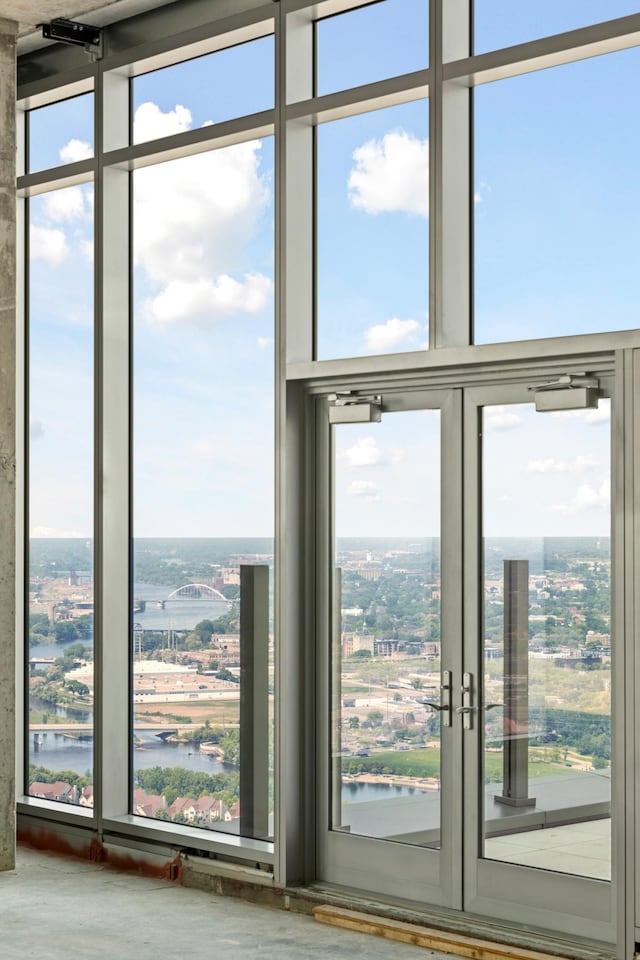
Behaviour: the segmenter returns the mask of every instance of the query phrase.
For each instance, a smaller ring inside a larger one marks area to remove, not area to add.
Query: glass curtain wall
[[[441,360],[471,373],[481,355],[483,384],[499,373],[506,353],[523,367],[533,355],[524,339],[564,337],[553,363],[576,354],[573,335],[606,333],[597,349],[636,346],[635,331],[638,128],[632,82],[638,69],[637,36],[619,24],[616,53],[583,34],[568,36],[554,67],[537,70],[547,45],[536,40],[638,12],[629,3],[515,4],[476,0],[474,37],[440,5],[445,22],[443,63],[429,64],[428,3],[385,0],[327,17],[337,6],[278,10],[284,48],[306,78],[288,104],[274,104],[274,37],[229,42],[228,48],[141,76],[132,81],[132,138],[94,158],[93,95],[87,94],[29,111],[29,154],[21,184],[28,199],[28,652],[28,792],[35,797],[92,806],[94,684],[103,684],[105,703],[125,679],[93,676],[94,346],[93,192],[87,169],[95,162],[98,198],[113,165],[131,163],[133,408],[133,470],[131,630],[118,639],[131,654],[131,735],[116,751],[133,773],[127,814],[260,838],[273,836],[273,739],[274,369],[289,348],[294,365],[280,379],[310,377],[313,362],[338,389],[352,374],[432,381],[432,360],[418,357],[427,344],[457,348]],[[557,638],[559,646],[593,647],[607,664],[606,548],[579,574],[600,605],[566,644],[544,593],[553,576],[545,549],[537,550],[531,590],[544,618],[540,654]],[[281,324],[289,336],[281,351],[274,345],[274,195],[286,193],[283,296]],[[531,675],[577,678],[598,694],[602,716],[609,710],[605,670],[571,671],[535,656]],[[335,757],[364,736],[345,671],[340,687],[342,736]],[[487,557],[486,674],[496,680],[494,600],[496,564]],[[578,750],[606,778],[607,738],[559,756],[569,764]],[[579,475],[578,452],[557,456],[567,467],[539,469],[540,476]],[[276,164],[273,134],[287,127],[287,163]],[[534,44],[520,64],[500,50],[521,41]],[[347,583],[342,610],[361,610],[358,593]],[[368,747],[402,757],[365,727]],[[430,684],[430,665],[420,661],[410,680]],[[185,135],[168,157],[162,157],[163,137]],[[344,634],[365,630],[355,614],[346,614]],[[353,491],[365,504],[372,493],[366,477]],[[518,412],[490,410],[506,429]],[[473,290],[469,276],[469,231],[473,223]],[[497,441],[488,440],[487,457],[506,456]],[[288,162],[305,136],[304,163]],[[499,67],[467,58],[472,46]],[[308,28],[303,41],[295,30],[301,9]],[[113,110],[113,87],[104,85],[105,111]],[[498,859],[492,836],[487,832],[484,854]],[[351,536],[349,509],[343,506],[338,519]],[[349,670],[368,666],[366,654],[349,661]],[[487,514],[487,537],[499,537],[491,513]],[[604,461],[606,450],[593,447],[583,454]],[[605,528],[592,526],[584,536],[606,538]],[[590,507],[598,507],[605,491],[597,484]],[[162,33],[162,9],[147,12]],[[76,182],[60,187],[63,167]],[[397,699],[390,697],[388,738]],[[503,703],[498,681],[491,703]],[[106,283],[102,261],[94,275]],[[438,536],[430,525],[419,536]]]
[[[132,654],[133,736],[133,814],[266,839],[273,834],[273,500],[274,496],[273,139],[254,139],[137,170],[132,177],[134,259],[133,516],[134,537]],[[267,38],[135,80],[134,142],[185,130],[196,116],[201,126],[229,111],[274,105],[272,88],[260,86],[260,72],[273,77],[273,40]],[[202,90],[235,88],[241,76],[245,82],[234,98],[217,105]],[[172,91],[177,70],[180,90]]]
[[[42,193],[29,201],[28,263],[28,468],[27,626],[26,677],[28,710],[26,791],[33,797],[88,807],[93,807],[93,611],[94,605],[93,434],[94,349],[93,262],[93,185],[88,183]],[[93,98],[83,97],[37,110],[29,119],[32,164],[36,168],[71,162],[94,152],[87,131]],[[57,154],[53,155],[51,129],[56,131]]]

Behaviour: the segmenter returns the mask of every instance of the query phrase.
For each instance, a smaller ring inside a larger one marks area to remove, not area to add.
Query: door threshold
[[[432,950],[480,960],[548,960],[560,958],[575,960],[614,960],[616,953],[613,945],[588,941],[578,942],[557,937],[547,931],[535,931],[529,928],[504,926],[481,917],[456,911],[421,909],[414,903],[399,901],[394,902],[374,900],[368,892],[344,888],[331,884],[314,884],[304,888],[295,888],[295,896],[316,902],[312,910],[316,920],[336,925],[423,946]],[[398,937],[390,935],[396,928]]]

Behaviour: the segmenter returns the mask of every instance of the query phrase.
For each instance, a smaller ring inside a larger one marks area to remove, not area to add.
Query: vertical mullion
[[[307,418],[304,394],[286,381],[286,363],[313,360],[313,129],[303,122],[286,122],[286,104],[311,97],[313,90],[313,27],[310,10],[287,14],[284,2],[276,6],[276,249],[276,532],[275,551],[276,573],[276,653],[275,716],[276,720],[275,851],[274,873],[277,884],[309,881],[315,875],[312,750],[313,706],[308,694],[310,658],[304,646],[310,642],[310,605],[307,600],[312,566],[305,534],[309,510],[306,454]]]
[[[27,560],[28,540],[27,529],[28,489],[28,397],[27,340],[28,306],[27,286],[28,268],[28,199],[19,197],[16,201],[16,235],[19,252],[16,257],[16,488],[16,672],[16,794],[19,798],[27,792],[27,759],[26,740],[29,730],[28,698],[25,687],[28,680],[28,660],[27,627],[29,611],[28,569]],[[26,172],[28,122],[26,110],[19,108],[16,112],[16,172],[18,177]]]
[[[130,730],[129,661],[130,606],[129,441],[130,398],[129,362],[129,172],[104,166],[103,152],[129,144],[129,81],[125,75],[99,69],[96,81],[96,200],[95,204],[96,366],[95,574],[96,590],[95,683],[96,811],[100,831],[105,818],[127,814],[129,806]]]
[[[442,64],[469,56],[470,40],[470,0],[432,0],[435,8],[432,18],[436,34],[431,43],[437,59],[432,63],[434,120],[430,135],[436,139],[432,149],[434,204],[432,216],[432,242],[434,247],[433,314],[430,324],[433,328],[431,345],[437,347],[462,347],[471,344],[471,175],[470,92],[467,87],[450,81],[443,81]]]

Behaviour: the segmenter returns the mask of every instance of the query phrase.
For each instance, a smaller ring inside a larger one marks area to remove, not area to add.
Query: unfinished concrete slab
[[[321,957],[333,960],[407,960],[430,955],[444,960],[444,955],[354,932],[324,926],[309,917],[178,886],[169,882],[120,873],[111,868],[18,848],[18,870],[0,875],[0,930],[2,960],[22,960],[26,957],[44,957],[48,960],[67,960],[71,953],[88,960],[156,960],[160,957],[206,960],[219,956],[227,960],[311,960]]]

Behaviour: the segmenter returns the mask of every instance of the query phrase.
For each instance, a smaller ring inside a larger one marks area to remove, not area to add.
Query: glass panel
[[[134,129],[133,142],[138,143],[270,109],[274,107],[274,37],[268,36],[134,78],[133,83]]]
[[[28,171],[33,172],[58,166],[90,158],[94,156],[94,94],[85,94],[32,110],[28,112],[29,148]]]
[[[320,95],[428,68],[428,31],[429,21],[428,4],[419,0],[384,0],[349,12],[319,20],[316,25],[317,61],[317,93]]]
[[[598,879],[610,879],[611,683],[610,400],[600,400],[598,409],[536,414],[534,404],[486,407],[483,412],[484,475],[484,857]]]
[[[135,171],[133,175],[135,273],[134,278],[134,601],[133,620],[134,778],[133,813],[257,837],[272,834],[272,708],[273,638],[271,593],[273,588],[273,201],[272,197],[273,141],[253,141]],[[249,607],[254,575],[254,625]]]
[[[426,349],[428,339],[428,101],[419,101],[321,125],[317,131],[318,180],[317,195],[317,273],[318,359]]]
[[[480,53],[509,46],[639,12],[637,0],[552,0],[530,0],[516,4],[511,0],[474,0],[474,36],[475,52]]]
[[[640,183],[637,176],[637,158],[640,147],[640,127],[628,121],[637,109],[631,79],[640,70],[640,50],[629,50],[482,86],[475,91],[475,342],[492,342],[636,328],[640,278],[635,254],[640,214]]]
[[[332,828],[366,836],[434,847],[440,845],[440,714],[425,702],[440,702],[440,412],[436,410],[385,414],[382,423],[335,426],[335,544],[336,588],[334,602],[332,756]]]
[[[88,184],[44,194],[29,201],[30,220],[29,267],[29,469],[28,492],[29,543],[28,554],[29,600],[28,604],[29,716],[27,751],[29,766],[29,792],[32,796],[93,807],[93,265],[92,261],[93,189]]]

